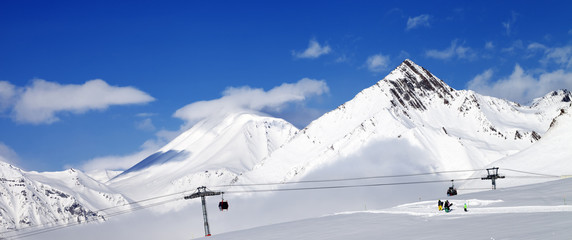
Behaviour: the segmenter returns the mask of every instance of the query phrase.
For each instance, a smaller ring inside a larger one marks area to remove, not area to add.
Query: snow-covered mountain
[[[374,149],[394,148],[392,153],[378,152],[369,171],[379,174],[404,173],[482,168],[498,160],[522,151],[537,142],[547,130],[555,117],[564,109],[570,108],[569,104],[571,93],[565,90],[556,91],[534,101],[529,107],[505,100],[481,95],[469,90],[455,90],[428,71],[410,60],[406,60],[386,77],[358,94],[351,100],[319,118],[300,131],[284,120],[248,113],[228,114],[223,117],[212,117],[198,123],[158,151],[110,181],[109,186],[135,199],[190,190],[203,185],[211,186],[242,183],[279,182],[300,179],[315,171],[349,161],[356,166],[364,165],[364,152]],[[458,176],[468,177],[469,172]],[[396,149],[402,152],[395,154]]]
[[[231,182],[241,174],[249,171],[264,158],[280,147],[297,133],[298,129],[285,120],[243,112],[205,119],[180,135],[158,151],[124,172],[110,181],[109,185],[136,199],[147,197],[150,193],[157,194],[163,194],[195,189],[201,185],[227,184]]]
[[[395,142],[398,138],[406,159],[408,152],[420,153],[409,157],[416,158],[406,171],[422,171],[472,169],[481,168],[499,159],[516,153],[532,145],[540,139],[562,108],[569,108],[570,91],[557,91],[535,101],[531,106],[523,106],[506,100],[485,96],[466,90],[455,90],[425,69],[406,59],[404,62],[383,79],[371,87],[362,91],[354,98],[316,120],[300,132],[281,148],[277,150],[248,173],[240,177],[243,182],[278,181],[286,181],[317,169],[334,164],[343,158],[352,158],[356,166],[360,165],[360,153],[367,148],[382,148],[389,142]],[[396,164],[404,159],[395,159],[381,153],[376,161],[381,166],[387,166],[392,160]],[[382,172],[400,171],[404,169],[378,169]]]
[[[111,190],[107,186],[92,179],[81,171],[73,169],[59,172],[28,172],[6,163],[0,161],[0,232],[9,231],[17,229],[25,229],[36,226],[47,226],[61,224],[103,220],[105,212],[99,210],[124,205],[129,202],[122,195]],[[130,206],[124,206],[124,210]]]
[[[303,179],[340,177],[342,173],[354,177],[378,175],[470,169],[480,169],[491,166],[534,172],[550,172],[556,175],[572,173],[572,149],[568,147],[572,131],[572,94],[566,90],[555,91],[533,101],[528,107],[506,100],[481,95],[469,90],[455,90],[427,70],[406,59],[385,78],[357,94],[354,98],[322,116],[301,130],[284,120],[248,112],[231,113],[202,120],[156,152],[122,173],[102,171],[97,176],[105,185],[77,170],[49,173],[26,172],[0,161],[0,230],[52,223],[56,221],[68,222],[102,218],[104,214],[95,210],[127,204],[126,198],[137,200],[195,189],[199,186],[207,186],[294,181]],[[384,192],[380,191],[374,195],[367,193],[371,200],[375,200]],[[518,185],[530,182],[525,180],[513,181],[508,185]],[[454,177],[469,177],[471,172],[459,173]],[[345,203],[339,199],[337,207]]]
[[[258,116],[251,113],[229,114],[224,117],[209,118],[200,122],[155,153],[110,181],[109,185],[130,197],[137,199],[152,195],[158,195],[190,190],[202,185],[219,185],[241,183],[279,182],[300,179],[314,171],[352,159],[354,166],[362,164],[363,153],[373,148],[383,149],[389,146],[402,150],[399,157],[382,153],[374,161],[373,171],[381,173],[443,171],[465,169],[479,169],[507,156],[513,155],[537,142],[548,129],[551,123],[561,110],[569,108],[570,92],[563,90],[553,92],[533,101],[529,107],[505,100],[481,95],[469,90],[455,90],[427,70],[407,59],[385,78],[359,93],[351,100],[319,118],[300,131],[284,120]]]

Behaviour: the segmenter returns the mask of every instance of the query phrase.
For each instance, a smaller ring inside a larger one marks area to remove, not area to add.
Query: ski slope
[[[572,179],[566,179],[542,184],[476,193],[451,197],[450,201],[454,204],[450,213],[441,212],[437,210],[437,199],[400,205],[392,208],[378,210],[346,212],[315,218],[261,227],[240,231],[221,234],[207,238],[213,240],[223,239],[246,240],[270,240],[310,239],[315,240],[360,239],[473,239],[569,239],[572,235],[572,202],[566,202],[566,197],[572,200]],[[463,203],[469,203],[468,212],[463,212]]]
[[[257,226],[253,223],[260,219],[267,221],[273,217],[285,219],[271,211],[261,214],[256,209],[269,209],[254,198],[250,201],[230,200],[231,207],[229,212],[222,213],[215,211],[216,200],[209,205],[209,219],[213,236],[203,239],[200,205],[196,204],[168,214],[159,214],[154,211],[144,211],[112,219],[106,222],[78,226],[32,236],[25,239],[77,239],[80,235],[83,240],[100,239],[188,239],[279,240],[302,239],[322,240],[351,239],[463,239],[569,239],[572,234],[572,204],[572,179],[563,179],[539,184],[493,190],[447,197],[442,193],[438,197],[419,201],[405,202],[392,207],[333,212],[321,216],[282,222],[273,224],[261,224]],[[280,216],[286,210],[300,215],[314,207],[298,200],[299,194],[280,195],[284,200],[273,206]],[[450,213],[437,210],[437,199],[452,201],[453,205]],[[237,226],[244,230],[224,231],[229,226]],[[468,213],[462,210],[463,203],[468,203]],[[239,217],[232,216],[232,212],[240,212]],[[418,190],[424,188],[418,186],[414,188]],[[259,195],[256,198],[262,198],[269,199]],[[251,212],[250,216],[244,212]],[[330,201],[336,202],[337,198]]]

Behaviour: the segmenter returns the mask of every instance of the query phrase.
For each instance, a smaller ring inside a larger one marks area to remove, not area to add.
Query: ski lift
[[[227,210],[228,212],[228,209],[229,205],[227,201],[222,197],[222,199],[218,206],[219,206],[220,211]]]
[[[452,184],[452,186],[448,188],[447,193],[448,196],[453,196],[457,195],[457,191],[455,187],[454,188],[454,184],[453,181],[455,180],[451,180]]]

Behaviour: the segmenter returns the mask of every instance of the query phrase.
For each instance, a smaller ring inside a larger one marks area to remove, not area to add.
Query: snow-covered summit
[[[405,60],[385,78],[359,93],[351,100],[319,118],[298,133],[294,138],[255,167],[253,171],[242,177],[242,181],[286,181],[296,177],[300,177],[325,166],[334,165],[341,160],[352,157],[357,165],[361,164],[359,159],[365,150],[371,148],[382,149],[386,146],[396,144],[403,148],[403,155],[413,152],[422,152],[423,159],[412,155],[407,159],[414,162],[409,171],[424,171],[480,168],[501,158],[515,153],[535,143],[548,128],[552,119],[558,115],[559,109],[566,106],[566,102],[553,101],[551,107],[531,106],[523,106],[506,100],[481,95],[469,90],[455,90],[427,70],[409,60]],[[381,155],[377,161],[380,166],[390,166],[404,160]],[[379,171],[393,172],[388,168]]]
[[[224,117],[214,117],[205,119],[197,123],[190,129],[184,132],[158,151],[140,162],[117,177],[111,180],[110,184],[134,196],[138,196],[136,188],[141,190],[141,194],[148,192],[149,188],[163,191],[170,189],[175,192],[179,189],[192,189],[211,181],[223,181],[227,183],[240,174],[249,171],[261,160],[277,149],[297,133],[298,129],[291,124],[281,119],[242,112],[223,115]]]
[[[547,94],[544,96],[533,100],[531,105],[532,107],[541,108],[545,108],[550,107],[563,103],[568,103],[572,101],[572,93],[566,89],[561,89]]]

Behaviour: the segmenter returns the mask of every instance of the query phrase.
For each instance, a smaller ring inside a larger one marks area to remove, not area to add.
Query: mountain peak
[[[402,63],[380,82],[385,82],[389,83],[391,88],[390,90],[393,97],[392,104],[395,106],[399,104],[407,108],[411,107],[418,109],[425,110],[426,108],[421,98],[425,98],[435,96],[443,100],[444,104],[448,104],[450,99],[454,97],[451,93],[455,90],[449,86],[426,69],[416,64],[409,59],[405,59]]]
[[[538,107],[542,108],[553,105],[558,104],[560,105],[568,103],[572,101],[572,93],[566,89],[561,89],[549,93],[542,97],[534,99],[532,102],[531,106],[534,107]]]

